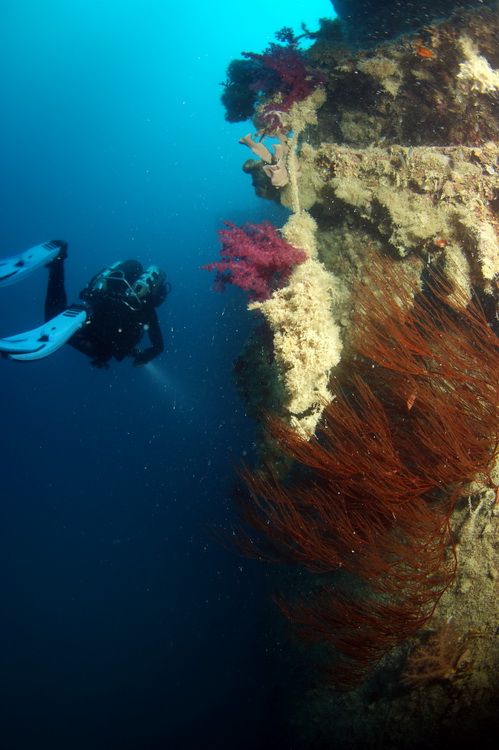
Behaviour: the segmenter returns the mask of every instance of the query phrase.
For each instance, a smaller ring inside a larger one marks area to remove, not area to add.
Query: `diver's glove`
[[[133,367],[141,367],[147,364],[149,358],[146,353],[136,349],[133,351],[132,356],[134,356]]]
[[[109,369],[109,364],[100,360],[96,359],[92,359],[94,360],[91,360],[90,365],[95,368],[107,370]]]

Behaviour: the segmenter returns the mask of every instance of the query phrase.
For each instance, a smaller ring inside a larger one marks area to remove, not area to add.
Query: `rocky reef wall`
[[[250,304],[260,323],[236,365],[236,382],[252,416],[271,413],[289,427],[262,432],[261,454],[274,479],[249,482],[256,509],[246,513],[245,520],[260,532],[271,524],[270,547],[260,547],[260,556],[301,562],[315,573],[300,572],[301,586],[313,592],[337,585],[331,569],[318,573],[297,548],[311,549],[326,521],[298,510],[305,501],[304,474],[275,492],[270,486],[290,468],[280,451],[321,471],[324,444],[341,454],[341,434],[335,444],[326,433],[339,423],[334,404],[347,383],[346,404],[356,389],[351,375],[368,348],[358,344],[367,330],[385,342],[386,322],[366,325],[366,286],[371,288],[374,309],[384,299],[383,274],[394,299],[418,299],[428,291],[428,279],[439,279],[438,299],[449,311],[440,319],[437,306],[431,308],[442,331],[470,305],[479,315],[496,357],[499,328],[499,13],[497,3],[446,3],[392,4],[402,11],[381,24],[380,18],[389,2],[335,2],[343,21],[324,21],[311,47],[301,54],[295,71],[311,84],[292,102],[293,85],[283,90],[276,78],[253,98],[251,107],[256,133],[252,142],[269,146],[262,160],[256,148],[243,165],[260,197],[286,205],[291,215],[281,233],[291,244],[307,252],[307,260],[294,268],[287,285],[265,300]],[[490,407],[476,431],[489,446],[473,471],[422,495],[424,508],[438,508],[444,496],[448,502],[446,556],[454,555],[457,573],[442,586],[417,634],[397,642],[365,682],[347,695],[333,697],[326,686],[312,677],[286,688],[282,712],[292,748],[419,747],[462,738],[476,739],[484,726],[482,747],[497,727],[494,704],[499,694],[498,598],[499,558],[498,468],[494,458],[499,430],[499,373],[495,364],[489,372]],[[424,407],[420,389],[406,372],[408,387],[403,402],[406,416],[395,416],[387,433],[403,430],[411,412]],[[278,532],[288,511],[300,533],[284,543]],[[362,376],[376,398],[386,393],[384,380],[370,380],[364,369]],[[445,389],[455,394],[451,377],[433,391],[437,402]],[[354,515],[353,533],[365,533],[366,516]],[[395,523],[387,532],[398,539],[406,533]],[[415,455],[408,453],[405,467],[418,467]],[[296,621],[298,611],[284,604],[285,614]],[[289,49],[297,54],[298,40],[288,37]],[[373,368],[386,366],[382,358],[373,357]],[[409,296],[397,283],[408,278]],[[386,414],[395,414],[393,402],[384,405]],[[440,349],[434,337],[429,359]],[[382,601],[387,592],[380,587],[374,595]],[[397,318],[397,302],[386,305]],[[317,535],[306,539],[306,523]],[[312,659],[323,660],[323,644]],[[279,144],[271,154],[271,142],[278,136]],[[335,639],[323,632],[322,644]],[[367,432],[376,432],[366,418]],[[353,522],[347,510],[343,523]]]

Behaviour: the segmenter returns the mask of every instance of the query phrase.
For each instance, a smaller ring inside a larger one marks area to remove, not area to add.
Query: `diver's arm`
[[[156,311],[153,307],[150,314],[150,318],[148,322],[148,333],[151,344],[152,345],[143,351],[136,354],[134,360],[134,366],[141,366],[146,364],[161,354],[164,348],[163,338]]]

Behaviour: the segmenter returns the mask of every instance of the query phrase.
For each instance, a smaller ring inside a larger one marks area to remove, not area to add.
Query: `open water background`
[[[48,239],[61,238],[70,242],[66,274],[69,301],[104,266],[130,257],[165,268],[174,291],[159,311],[166,351],[152,366],[136,370],[128,360],[96,372],[82,355],[68,347],[37,363],[0,362],[2,396],[0,536],[0,746],[6,750],[151,750],[157,748],[272,748],[275,649],[266,624],[268,597],[264,568],[232,555],[212,541],[205,528],[231,518],[229,495],[235,466],[252,453],[253,428],[231,383],[231,365],[252,326],[240,290],[214,294],[211,276],[198,268],[219,256],[216,232],[222,220],[285,222],[285,212],[256,199],[241,166],[250,153],[236,142],[251,126],[226,124],[219,98],[227,64],[243,50],[262,51],[282,25],[298,27],[302,19],[315,29],[319,17],[332,15],[329,1],[256,3],[241,8],[232,2],[171,4],[161,0],[7,0],[0,4],[0,192],[1,196],[0,255],[11,255]],[[47,273],[45,269],[0,293],[0,336],[27,330],[41,323]]]

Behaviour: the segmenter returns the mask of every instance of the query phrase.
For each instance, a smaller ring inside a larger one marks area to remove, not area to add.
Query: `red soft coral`
[[[266,133],[274,133],[282,131],[282,124],[276,111],[276,105],[273,98],[276,94],[280,95],[279,111],[289,112],[293,104],[302,101],[309,96],[315,87],[325,84],[327,78],[318,71],[309,69],[306,65],[306,61],[303,55],[294,44],[286,46],[271,43],[263,54],[250,53],[242,52],[243,56],[254,63],[254,79],[249,88],[253,91],[272,96],[271,100],[260,110],[259,117]]]
[[[248,223],[240,227],[226,220],[223,228],[218,232],[222,247],[220,252],[222,260],[202,266],[206,270],[216,270],[215,290],[222,291],[229,282],[249,292],[250,300],[267,300],[274,290],[283,286],[291,275],[292,266],[305,260],[307,256],[305,252],[294,247],[284,240],[274,226],[266,221],[260,224]]]

